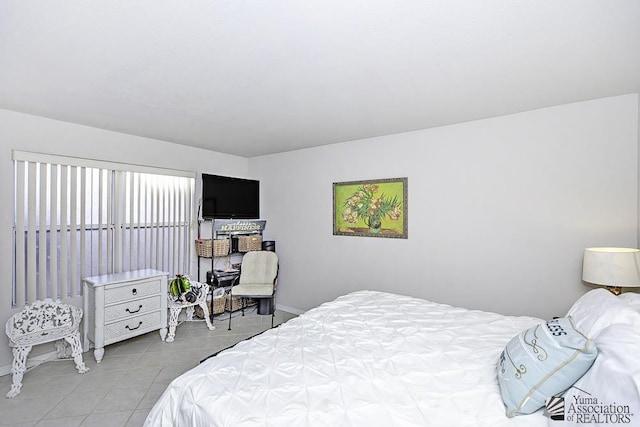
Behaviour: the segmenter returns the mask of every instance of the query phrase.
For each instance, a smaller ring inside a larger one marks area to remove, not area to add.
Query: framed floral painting
[[[408,238],[407,221],[407,193],[408,178],[397,178],[343,182],[333,183],[333,235],[339,235],[396,238]]]

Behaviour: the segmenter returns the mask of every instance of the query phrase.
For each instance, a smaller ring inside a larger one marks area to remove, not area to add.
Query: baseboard
[[[53,359],[57,359],[57,354],[55,350],[50,352],[36,356],[30,357],[27,358],[27,371],[43,363]],[[0,366],[0,376],[8,375],[11,374],[12,365],[7,365],[3,366]]]
[[[279,310],[298,315],[303,314],[305,311],[284,305],[276,303],[276,309]]]
[[[57,358],[57,354],[55,350],[41,355],[30,357],[28,357],[27,362],[27,368],[28,370],[50,360]],[[305,312],[305,311],[284,305],[276,303],[276,309],[279,310],[294,314],[299,315]],[[0,376],[8,375],[11,373],[12,365],[6,365],[4,366],[0,366]]]

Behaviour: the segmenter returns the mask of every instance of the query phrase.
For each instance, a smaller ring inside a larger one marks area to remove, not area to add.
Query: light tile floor
[[[162,342],[157,331],[106,347],[103,361],[97,365],[92,351],[83,354],[84,362],[91,369],[88,373],[78,374],[72,360],[50,360],[25,373],[21,394],[12,399],[4,398],[11,385],[11,375],[0,376],[0,425],[23,426],[90,426],[95,427],[142,426],[149,411],[170,382],[211,354],[267,329],[271,326],[271,316],[256,315],[255,308],[247,311],[243,318],[238,311],[232,319],[232,330],[228,331],[228,313],[216,316],[214,320],[215,330],[210,332],[203,321],[184,322],[177,327],[175,341],[171,343]],[[293,318],[294,314],[276,310],[274,326]]]

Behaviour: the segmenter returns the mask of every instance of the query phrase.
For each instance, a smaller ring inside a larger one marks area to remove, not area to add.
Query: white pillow
[[[636,311],[640,312],[640,293],[632,292],[623,292],[618,298],[622,299],[628,307]]]
[[[636,296],[627,296],[627,293],[617,296],[603,288],[600,288],[589,291],[577,300],[567,313],[572,319],[576,328],[594,340],[602,330],[613,324],[630,324],[640,330],[640,299]]]
[[[555,417],[563,420],[550,419],[549,427],[561,426],[608,425],[640,425],[640,364],[637,359],[640,354],[640,331],[627,324],[616,324],[603,329],[596,340],[599,353],[591,369],[564,394],[564,411],[559,404]]]

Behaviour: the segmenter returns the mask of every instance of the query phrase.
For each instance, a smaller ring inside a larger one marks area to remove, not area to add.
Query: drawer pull
[[[135,288],[132,289],[132,294],[135,295],[137,295],[137,289]]]
[[[133,328],[128,325],[125,326],[125,328],[131,331],[138,329],[142,324],[144,322],[140,321],[139,320],[139,324],[135,327],[133,327]]]
[[[141,310],[142,306],[142,304],[140,304],[137,310],[133,311],[132,311],[128,308],[127,307],[125,311],[131,314],[137,313]]]

